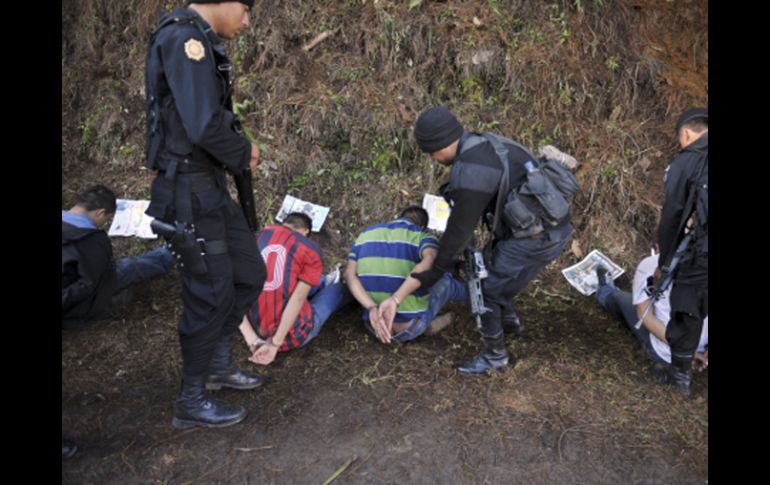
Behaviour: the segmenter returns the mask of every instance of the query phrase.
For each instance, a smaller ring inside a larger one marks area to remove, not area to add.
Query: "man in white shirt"
[[[645,290],[652,282],[652,277],[658,264],[658,254],[647,257],[640,262],[634,273],[632,293],[619,290],[607,276],[607,270],[601,267],[597,269],[599,285],[596,295],[597,301],[615,316],[624,318],[634,334],[640,341],[645,350],[655,363],[650,369],[650,373],[661,382],[674,384],[667,378],[666,370],[671,363],[671,351],[665,335],[667,325],[670,319],[670,288],[656,301],[645,316],[642,327],[636,329],[635,324],[644,313],[651,298]],[[708,317],[705,317],[699,343],[693,361],[693,369],[702,370],[707,367],[708,325]]]

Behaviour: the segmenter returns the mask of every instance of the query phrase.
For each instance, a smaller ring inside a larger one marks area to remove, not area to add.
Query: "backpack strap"
[[[494,220],[491,229],[493,235],[498,227],[502,212],[510,187],[509,165],[507,160],[508,150],[495,135],[489,132],[481,134],[473,134],[462,143],[460,154],[461,154],[487,141],[491,143],[502,166],[503,173],[498,188],[498,193],[495,205],[495,211]]]
[[[499,225],[504,206],[510,189],[510,181],[508,157],[508,150],[498,138],[493,133],[485,132],[482,136],[492,144],[503,168],[503,175],[500,182],[495,207],[495,212],[491,230],[492,234],[496,234],[496,231]]]

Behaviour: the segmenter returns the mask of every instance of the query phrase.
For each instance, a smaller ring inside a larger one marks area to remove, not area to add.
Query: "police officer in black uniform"
[[[467,374],[482,374],[492,369],[499,370],[515,366],[515,357],[509,354],[504,343],[504,330],[515,331],[520,324],[511,301],[546,265],[560,255],[572,232],[568,214],[553,226],[537,231],[518,231],[500,219],[501,209],[498,205],[498,194],[505,171],[492,143],[486,136],[466,132],[452,113],[445,106],[425,110],[417,120],[414,131],[419,148],[440,163],[451,166],[450,181],[442,193],[450,202],[452,209],[445,232],[441,238],[439,251],[431,270],[412,274],[425,287],[430,287],[447,271],[451,270],[460,254],[467,246],[481,217],[494,229],[494,238],[486,249],[488,277],[482,281],[483,295],[488,312],[483,314],[480,331],[484,342],[483,352],[456,368],[459,372]],[[526,163],[533,157],[522,147],[505,143],[507,154],[508,187],[513,190],[523,184],[527,176]],[[490,223],[497,218],[497,224]]]
[[[243,316],[261,291],[266,271],[254,237],[239,206],[229,197],[225,168],[235,172],[248,168],[255,169],[259,154],[258,149],[241,135],[241,125],[232,111],[230,65],[221,38],[231,38],[249,24],[249,12],[254,0],[229,1],[191,0],[187,8],[179,8],[161,17],[160,24],[151,37],[146,62],[147,167],[158,171],[151,192],[151,203],[146,213],[174,228],[173,236],[164,234],[177,257],[181,276],[184,307],[178,326],[183,360],[182,388],[175,402],[172,424],[180,429],[194,426],[221,427],[238,423],[246,417],[246,409],[205,394],[203,389],[216,390],[221,388],[252,389],[261,384],[261,378],[244,374],[232,360],[231,349],[233,336]]]
[[[707,108],[695,108],[684,111],[675,126],[681,150],[670,163],[664,176],[665,192],[665,201],[662,208],[658,237],[660,251],[659,268],[662,273],[668,271],[672,259],[686,232],[693,232],[693,240],[686,249],[675,272],[670,298],[671,306],[671,318],[666,328],[666,338],[671,348],[672,364],[663,380],[675,385],[683,395],[688,396],[691,379],[691,363],[701,335],[703,321],[708,314],[708,113]]]

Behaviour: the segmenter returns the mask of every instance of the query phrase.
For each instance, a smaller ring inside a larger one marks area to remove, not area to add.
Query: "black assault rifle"
[[[694,236],[694,232],[689,232],[681,241],[672,259],[664,278],[659,283],[657,286],[645,290],[651,299],[640,318],[635,325],[635,329],[639,329],[642,325],[643,321],[655,301],[659,299],[671,284],[678,268],[679,263]]]
[[[231,171],[237,189],[239,202],[247,222],[249,229],[253,232],[259,231],[259,224],[256,216],[254,198],[252,184],[252,176],[250,168],[244,168],[239,172],[235,171]]]
[[[487,278],[488,274],[485,265],[482,252],[476,248],[474,236],[472,237],[467,248],[463,251],[464,257],[463,268],[467,282],[471,311],[475,316],[478,329],[481,329],[481,315],[490,311],[485,305],[481,284],[481,280]]]

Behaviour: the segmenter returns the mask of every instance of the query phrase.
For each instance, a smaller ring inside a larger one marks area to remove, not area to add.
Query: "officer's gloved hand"
[[[411,276],[420,281],[421,285],[421,288],[429,289],[431,287],[441,278],[446,271],[434,265],[431,269],[422,272],[416,273],[411,273]]]

